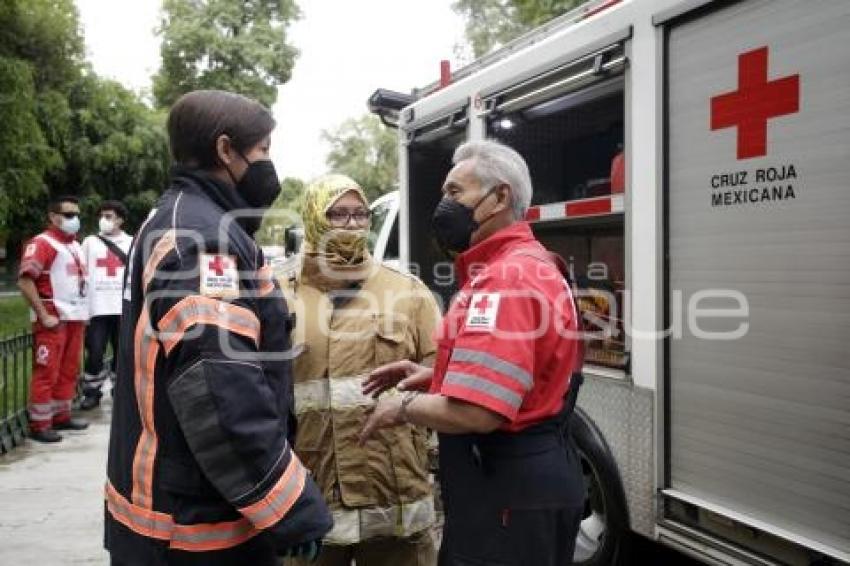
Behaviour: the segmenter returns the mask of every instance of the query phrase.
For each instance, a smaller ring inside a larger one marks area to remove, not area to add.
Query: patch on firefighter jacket
[[[474,293],[470,299],[465,328],[470,331],[477,331],[488,332],[494,330],[499,310],[500,293]]]
[[[200,254],[200,293],[205,296],[214,297],[234,297],[239,295],[239,282],[235,256],[219,254]]]

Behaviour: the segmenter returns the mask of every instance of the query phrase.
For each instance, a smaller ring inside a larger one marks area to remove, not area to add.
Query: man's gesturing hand
[[[363,395],[370,395],[376,398],[382,393],[394,387],[402,391],[409,391],[413,390],[426,391],[430,385],[433,374],[432,369],[407,360],[403,360],[384,365],[372,371],[364,381],[362,387]]]

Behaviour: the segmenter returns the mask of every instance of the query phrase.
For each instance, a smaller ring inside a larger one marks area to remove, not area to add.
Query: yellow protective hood
[[[326,217],[327,210],[344,194],[350,191],[356,192],[366,206],[370,203],[361,187],[352,179],[344,175],[338,174],[329,174],[312,181],[305,190],[302,209],[302,216],[304,221],[305,241],[312,251],[318,251],[318,246],[327,235],[333,229]],[[349,260],[354,254],[340,254],[347,256]]]
[[[346,176],[332,173],[315,180],[305,190],[302,209],[305,236],[302,273],[305,279],[324,291],[347,287],[356,282],[364,280],[371,274],[373,267],[367,246],[368,240],[368,230],[335,229],[327,219],[326,213],[343,195],[351,191],[355,192],[367,207],[369,202],[359,184]]]

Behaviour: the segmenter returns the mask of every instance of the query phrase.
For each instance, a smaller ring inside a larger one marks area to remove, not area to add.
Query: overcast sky
[[[463,21],[450,8],[451,0],[298,0],[303,17],[290,28],[290,40],[300,51],[291,80],[280,88],[277,103],[273,109],[278,125],[273,138],[272,155],[280,177],[293,176],[307,180],[324,172],[327,147],[321,140],[321,130],[333,128],[349,117],[357,117],[366,111],[366,99],[378,86],[403,91],[432,82],[439,77],[439,60],[453,58],[454,45],[463,41]],[[159,67],[159,39],[152,33],[158,22],[159,0],[76,0],[84,28],[88,57],[98,74],[112,78],[137,91],[150,90],[150,77]]]

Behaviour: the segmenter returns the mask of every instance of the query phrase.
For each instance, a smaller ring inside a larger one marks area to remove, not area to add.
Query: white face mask
[[[102,216],[99,221],[99,226],[100,232],[105,233],[110,233],[114,230],[115,226],[114,221],[106,218]]]
[[[80,221],[79,216],[75,216],[72,218],[63,218],[61,226],[61,230],[65,233],[71,235],[75,234],[79,231],[80,227]]]

